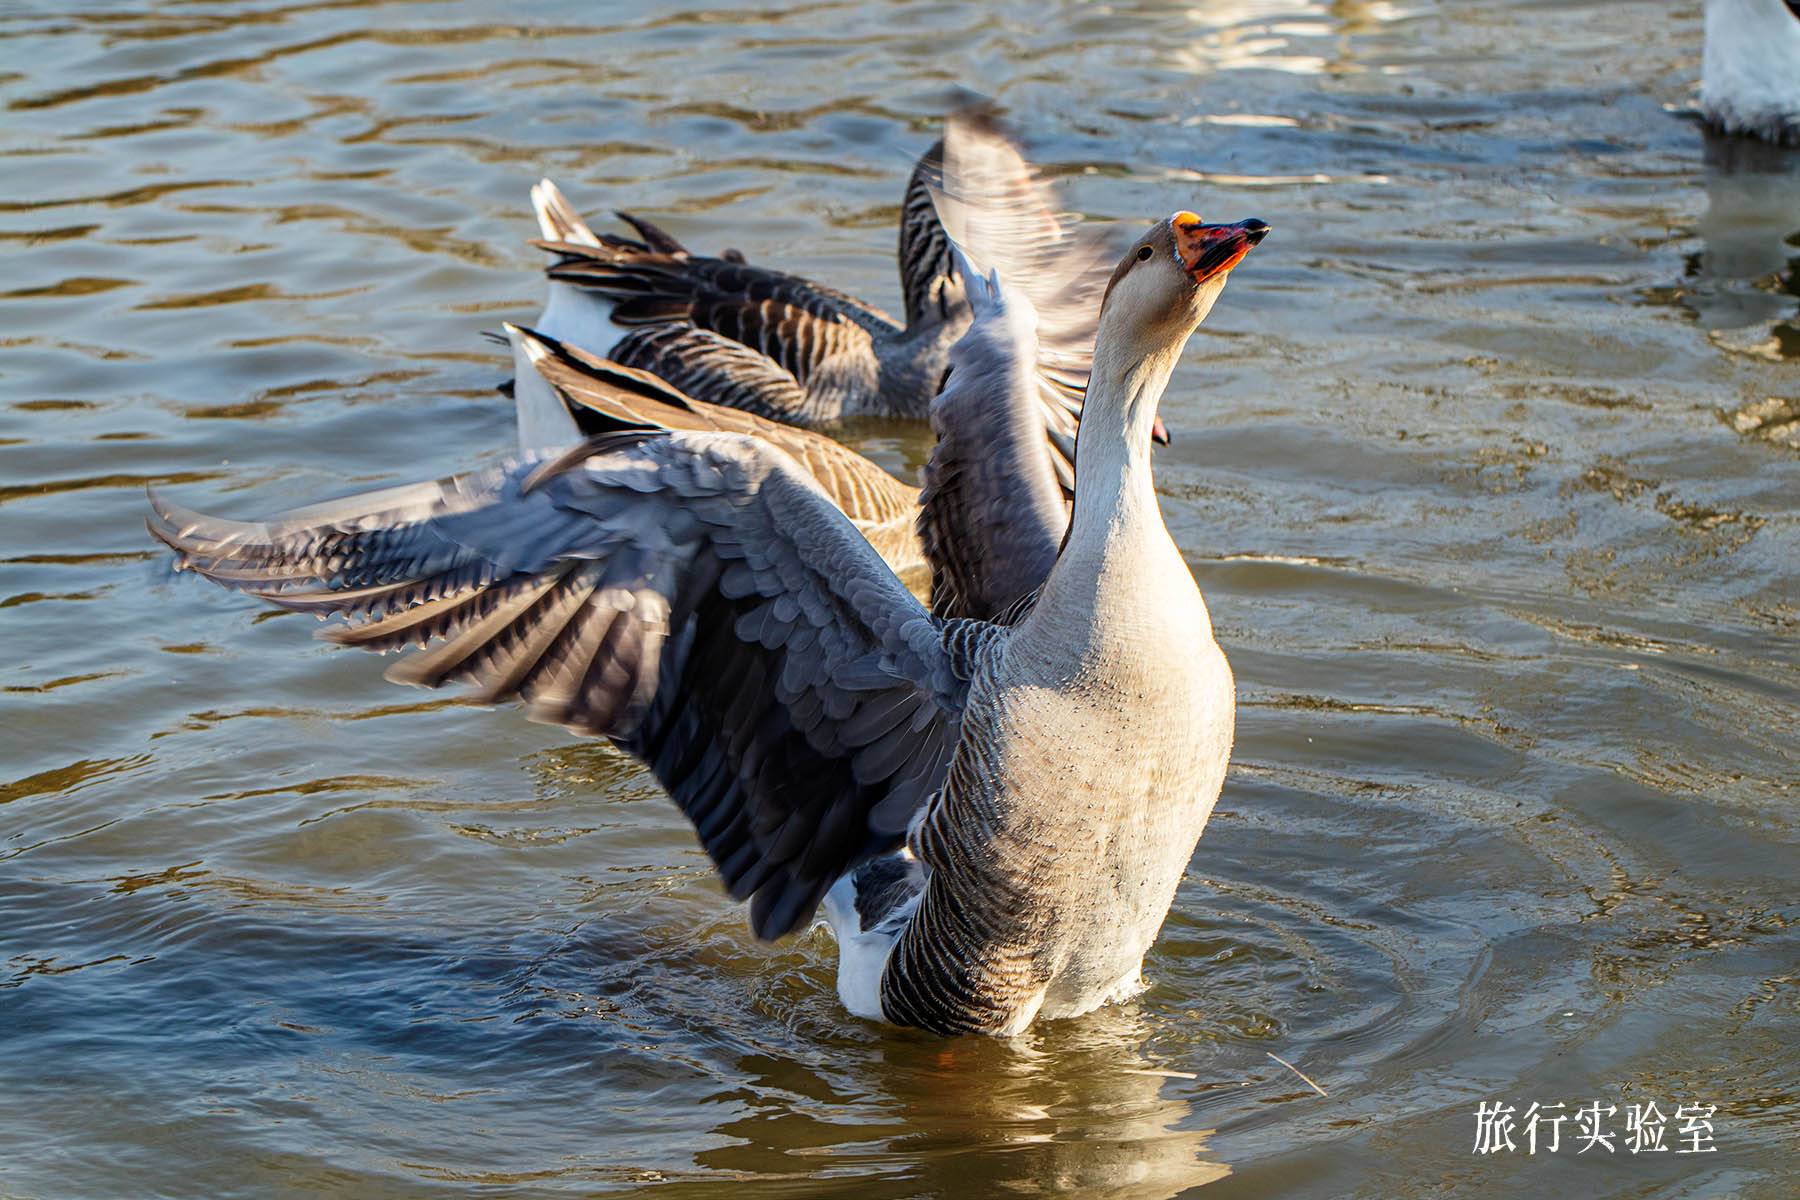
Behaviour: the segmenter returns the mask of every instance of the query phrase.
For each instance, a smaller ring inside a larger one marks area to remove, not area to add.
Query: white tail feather
[[[546,347],[526,335],[518,326],[509,323],[504,326],[513,354],[514,376],[513,390],[517,416],[519,449],[523,454],[543,453],[572,446],[581,440],[580,430],[562,397],[538,372],[535,363],[550,353]]]

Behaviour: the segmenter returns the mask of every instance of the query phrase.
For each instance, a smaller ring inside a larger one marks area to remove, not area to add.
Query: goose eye
[[[1149,245],[1145,245],[1140,247],[1136,255],[1137,261],[1146,261],[1152,256],[1153,248]]]

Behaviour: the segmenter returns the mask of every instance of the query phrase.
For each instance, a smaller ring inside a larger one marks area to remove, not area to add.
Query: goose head
[[[1206,224],[1193,212],[1179,211],[1166,218],[1135,241],[1116,267],[1103,296],[1096,356],[1112,358],[1116,367],[1129,369],[1129,364],[1176,354],[1214,305],[1231,272],[1271,229],[1258,218],[1230,224]]]

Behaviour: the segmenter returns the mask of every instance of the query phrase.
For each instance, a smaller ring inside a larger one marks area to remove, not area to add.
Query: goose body
[[[1039,1016],[1072,1016],[1130,992],[1218,793],[1233,736],[1232,681],[1200,595],[1162,521],[1149,469],[1156,405],[1185,342],[1266,225],[1209,226],[1181,212],[1156,226],[1119,264],[1107,289],[1078,453],[1078,491],[1066,539],[1040,589],[997,620],[940,617],[924,610],[790,454],[753,435],[637,429],[603,435],[555,457],[320,505],[262,524],[223,521],[158,503],[150,527],[189,569],[292,609],[353,617],[332,639],[379,650],[428,645],[390,670],[390,677],[425,686],[469,680],[487,701],[522,698],[534,717],[608,739],[645,762],[690,819],[732,896],[749,900],[752,930],[776,938],[808,923],[822,902],[840,943],[839,995],[859,1015],[943,1033],[1015,1034]],[[1004,478],[965,479],[971,511]],[[1023,525],[994,532],[995,539],[1040,536]]]
[[[1800,146],[1800,0],[1706,0],[1702,95],[1702,110],[1708,122],[1724,133],[1752,135],[1777,144]]]
[[[942,1031],[1017,1033],[1036,1018],[1075,1016],[1138,990],[1140,970],[1220,789],[1233,737],[1232,675],[1212,636],[1206,607],[1154,510],[1127,500],[1124,519],[1099,532],[1077,532],[1027,618],[978,660],[948,785],[910,837],[911,855],[924,866],[916,909],[895,936],[880,978],[878,1011],[855,1006],[867,982],[840,978],[840,994],[857,1014]],[[1169,657],[1177,646],[1182,660],[1174,670]],[[867,933],[859,919],[851,936]]]

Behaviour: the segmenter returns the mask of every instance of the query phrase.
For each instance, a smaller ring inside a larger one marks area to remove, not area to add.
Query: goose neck
[[[1181,350],[1180,343],[1145,354],[1125,350],[1103,339],[1095,354],[1090,383],[1076,442],[1076,497],[1072,516],[1069,549],[1093,548],[1147,525],[1162,531],[1161,513],[1154,492],[1151,462],[1152,433],[1160,402]]]

